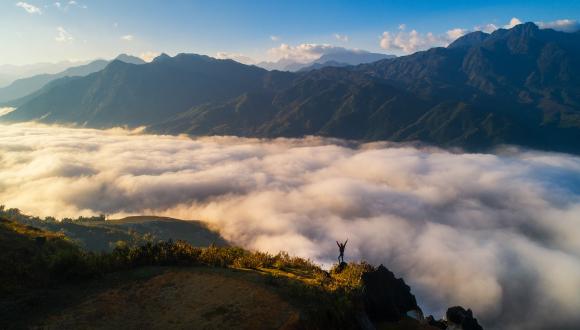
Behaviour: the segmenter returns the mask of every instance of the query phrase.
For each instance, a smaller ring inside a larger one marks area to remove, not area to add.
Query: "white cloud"
[[[219,52],[216,53],[216,58],[219,59],[231,59],[240,63],[247,64],[255,64],[255,60],[243,54],[239,53]]]
[[[132,41],[134,40],[134,36],[130,34],[122,36],[119,38],[124,41]]]
[[[270,40],[273,41],[279,41],[280,39],[280,37],[278,36],[272,35],[271,37],[270,35]]]
[[[347,35],[335,34],[333,35],[336,40],[343,42],[347,42],[349,41],[349,37]]]
[[[42,13],[41,9],[31,4],[24,2],[18,2],[17,1],[16,6],[24,9],[27,13],[32,14],[42,14]]]
[[[541,21],[536,23],[540,28],[545,29],[552,29],[565,32],[575,32],[580,30],[580,24],[577,20],[563,19],[554,21],[550,22],[543,22]]]
[[[487,33],[491,33],[498,29],[499,27],[494,24],[490,23],[483,25],[474,27],[474,30],[477,31],[481,31]]]
[[[385,31],[380,38],[380,46],[381,48],[393,51],[401,51],[405,53],[413,53],[417,51],[424,50],[434,47],[446,46],[458,38],[468,33],[468,30],[457,28],[448,31],[443,35],[436,35],[431,32],[425,33],[421,33],[413,29],[409,32],[405,32],[406,26],[400,26],[398,32],[392,33],[388,31]]]
[[[73,7],[77,7],[85,9],[89,8],[85,5],[83,5],[76,1],[66,1],[62,2],[60,1],[56,1],[58,2],[54,2],[54,6],[58,9],[66,12],[67,11],[71,8]]]
[[[66,31],[63,27],[57,27],[57,31],[58,33],[56,38],[55,36],[55,41],[60,42],[69,42],[74,40],[74,39],[70,33]]]
[[[142,53],[138,56],[146,62],[150,62],[155,58],[161,54],[157,52],[148,51],[143,53]]]
[[[0,117],[14,111],[15,110],[17,109],[13,107],[0,107]]]
[[[500,28],[500,27],[495,24],[491,23],[490,23],[482,25],[476,26],[472,29],[475,31],[481,31],[487,33],[491,33],[495,31]],[[506,29],[510,29],[514,27],[523,23],[521,20],[515,17],[512,17],[508,23],[502,26],[502,28]]]
[[[278,60],[282,59],[295,61],[296,62],[305,63],[310,62],[319,58],[323,55],[347,51],[346,48],[327,44],[323,44],[305,43],[294,46],[282,43],[279,47],[268,49],[268,55],[272,58]]]
[[[508,24],[504,25],[505,30],[506,29],[510,29],[518,25],[522,24],[522,21],[519,19],[515,17],[512,17]]]
[[[406,28],[406,24],[400,24],[398,28],[399,30],[404,31]]]
[[[421,34],[415,30],[409,31],[411,32],[400,31],[396,33],[391,33],[387,31],[384,31],[380,39],[380,44],[381,48],[393,51],[402,51],[406,53],[412,53],[421,50],[427,49],[432,47],[444,45],[440,37],[436,36],[432,33]]]
[[[455,28],[446,32],[447,38],[448,41],[451,42],[470,32],[468,30],[459,28]]]
[[[119,129],[104,131],[28,125],[0,126],[0,202],[36,215],[74,216],[104,213],[119,216],[134,214],[153,214],[203,220],[218,229],[227,240],[249,248],[276,252],[281,249],[324,263],[336,261],[335,240],[350,238],[346,253],[347,260],[365,259],[373,263],[382,263],[407,281],[426,312],[440,315],[446,307],[457,304],[470,307],[486,328],[507,329],[555,329],[572,328],[580,322],[580,208],[580,157],[506,148],[495,154],[466,154],[433,148],[421,148],[382,142],[356,145],[338,140],[317,138],[264,140],[229,137],[207,137],[192,139],[183,137],[140,135]]]

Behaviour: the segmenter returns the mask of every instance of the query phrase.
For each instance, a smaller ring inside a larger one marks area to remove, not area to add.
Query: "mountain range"
[[[22,65],[0,64],[0,87],[5,87],[17,79],[29,77],[40,74],[54,74],[65,70],[70,67],[87,64],[89,61],[62,61],[54,63],[39,63]]]
[[[461,37],[445,48],[434,48],[406,56],[385,59],[355,66],[324,67],[303,72],[280,72],[194,54],[162,55],[149,64],[137,65],[114,60],[102,70],[83,77],[70,78],[17,103],[18,109],[0,118],[4,121],[20,121],[37,120],[49,123],[78,123],[89,127],[144,126],[151,132],[200,135],[223,134],[264,137],[318,135],[363,140],[421,141],[447,147],[460,147],[470,150],[482,150],[501,144],[514,144],[546,150],[580,153],[580,33],[569,33],[540,28],[531,22],[508,29],[499,29],[492,33],[474,32]]]
[[[99,59],[83,65],[70,67],[60,72],[52,73],[39,74],[29,77],[16,80],[7,86],[0,89],[0,103],[9,102],[21,98],[37,91],[52,81],[65,77],[85,76],[91,73],[99,71],[105,68],[110,61]],[[146,63],[141,59],[133,56],[122,54],[115,58],[126,63],[139,64]]]

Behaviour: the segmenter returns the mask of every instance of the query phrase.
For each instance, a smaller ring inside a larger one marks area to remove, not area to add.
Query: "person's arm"
[[[338,241],[336,241],[337,246],[340,248],[340,245]]]
[[[347,239],[344,244],[344,246],[346,246],[348,241],[348,239]]]

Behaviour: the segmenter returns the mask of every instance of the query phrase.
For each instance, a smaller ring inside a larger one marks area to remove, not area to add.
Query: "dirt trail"
[[[192,268],[169,270],[154,277],[97,293],[88,296],[75,306],[67,308],[57,315],[53,316],[44,323],[43,328],[56,329],[77,329],[81,328],[108,329],[279,329],[292,329],[299,318],[299,311],[286,302],[270,288],[259,282],[252,275],[225,269]]]

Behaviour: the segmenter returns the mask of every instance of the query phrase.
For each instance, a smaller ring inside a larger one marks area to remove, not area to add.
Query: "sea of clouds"
[[[572,155],[538,152],[505,147],[492,154],[469,154],[428,147],[383,143],[358,144],[346,141],[318,138],[264,140],[230,137],[208,137],[193,139],[184,137],[145,135],[119,128],[108,131],[29,125],[0,125],[0,204],[19,208],[32,215],[63,217],[104,213],[116,216],[135,214],[152,214],[203,220],[218,229],[225,238],[244,247],[275,252],[285,250],[327,265],[336,260],[336,240],[350,239],[346,251],[346,260],[365,259],[375,264],[382,263],[408,282],[423,309],[440,317],[447,306],[462,305],[471,308],[487,327],[506,329],[574,328],[580,321],[580,158]]]

